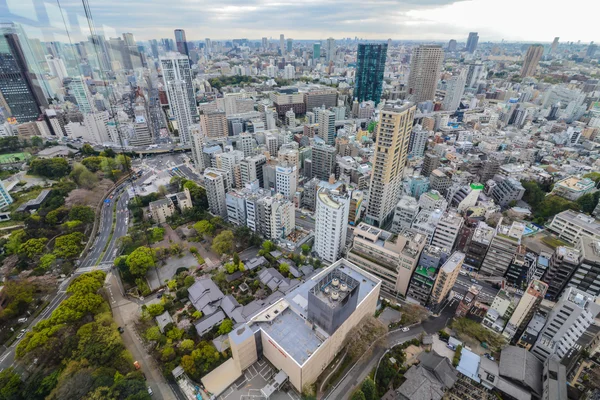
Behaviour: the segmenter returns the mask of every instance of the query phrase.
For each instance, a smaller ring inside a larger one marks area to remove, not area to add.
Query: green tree
[[[98,154],[91,145],[86,143],[86,144],[83,145],[80,150],[83,155],[89,156],[96,155]]]
[[[170,346],[166,346],[162,351],[161,356],[161,360],[166,362],[172,360],[176,356],[174,348]]]
[[[233,257],[233,264],[237,266],[241,263],[241,261],[238,253],[236,252],[234,252]]]
[[[33,238],[35,239],[30,239],[20,245],[19,248],[18,253],[28,258],[31,258],[44,252],[46,243],[48,242],[48,238],[41,238],[37,239]]]
[[[89,224],[94,222],[95,216],[95,212],[91,207],[87,206],[76,205],[71,208],[69,212],[69,220],[73,220],[80,221],[85,224]]]
[[[89,171],[94,172],[100,171],[102,168],[102,161],[103,161],[105,157],[94,156],[90,156],[83,159],[81,162]]]
[[[206,220],[202,220],[194,224],[194,228],[199,235],[208,235],[210,236],[214,234],[215,227],[208,221]]]
[[[227,263],[223,265],[228,274],[231,274],[238,270],[238,267],[233,263]]]
[[[527,181],[523,180],[521,183],[525,190],[525,192],[522,199],[534,209],[545,199],[546,193],[540,188],[539,184],[535,181]]]
[[[164,312],[164,308],[163,304],[159,303],[153,303],[155,304],[150,304],[147,306],[147,310],[150,315],[150,316],[155,317],[163,313]]]
[[[21,244],[26,240],[26,234],[24,230],[20,229],[21,230],[16,230],[12,232],[8,240],[4,246],[7,254],[18,254]]]
[[[302,254],[306,256],[310,253],[311,249],[311,246],[307,244],[303,244],[301,247]]]
[[[193,312],[192,317],[192,318],[196,320],[202,318],[203,315],[201,311],[200,311],[197,310]]]
[[[588,193],[584,195],[577,199],[577,203],[581,209],[582,212],[590,214],[593,212],[598,203],[600,196],[600,191],[592,193]]]
[[[586,174],[582,177],[587,178],[588,178],[592,180],[597,184],[600,182],[600,172],[591,172],[587,174]]]
[[[160,331],[158,326],[152,326],[145,331],[144,336],[147,340],[154,341],[159,341],[162,336],[162,334]]]
[[[359,389],[352,394],[351,399],[352,400],[366,400],[365,394]]]
[[[71,168],[67,160],[59,157],[47,159],[33,159],[30,163],[30,171],[32,174],[52,179],[56,179],[64,177],[68,175],[71,170]]]
[[[212,246],[212,250],[216,252],[216,253],[220,255],[224,254],[228,254],[232,252],[234,247],[234,237],[233,232],[229,230],[223,231],[214,238]]]
[[[168,338],[172,340],[180,340],[182,337],[184,332],[183,330],[176,327],[173,327],[168,331],[166,335],[167,337]]]
[[[580,206],[576,203],[555,195],[547,195],[544,199],[538,206],[538,207],[534,209],[536,217],[548,218],[568,209],[578,211]]]
[[[185,339],[180,343],[179,347],[182,351],[189,352],[191,352],[194,348],[195,344],[193,340],[189,339]]]
[[[155,263],[154,251],[148,247],[142,246],[134,250],[127,258],[126,262],[131,274],[135,276],[145,276],[149,268],[154,267]]]
[[[57,257],[53,254],[45,254],[40,258],[38,266],[44,270],[48,270],[54,263]]]
[[[32,147],[40,148],[41,147],[44,145],[44,141],[41,137],[35,136],[31,138],[31,143]]]
[[[10,367],[0,372],[0,400],[18,400],[24,398],[20,395],[22,394],[24,384],[21,380],[20,376],[16,373],[12,367]]]
[[[224,319],[221,323],[217,332],[218,335],[222,335],[227,334],[233,330],[233,322],[229,319]]]
[[[258,254],[260,255],[264,255],[276,250],[277,248],[275,244],[271,241],[269,240],[265,240],[262,245],[262,247]]]
[[[366,400],[378,400],[379,398],[376,386],[373,380],[369,377],[367,377],[363,382],[361,386],[361,390],[363,393]]]
[[[279,272],[284,275],[287,275],[289,272],[290,268],[288,263],[282,262],[279,266]]]
[[[85,238],[84,234],[80,232],[74,232],[69,234],[57,237],[55,241],[54,253],[57,257],[62,258],[72,258],[80,254],[83,249],[83,242]]]
[[[75,163],[71,172],[71,176],[78,186],[87,189],[93,189],[96,185],[98,181],[98,177],[93,173],[87,169],[84,165],[79,163]]]

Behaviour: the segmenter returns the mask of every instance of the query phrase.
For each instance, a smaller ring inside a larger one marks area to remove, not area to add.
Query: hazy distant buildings
[[[532,76],[535,75],[536,69],[544,51],[544,46],[537,44],[536,45],[532,45],[528,48],[523,64],[520,75],[522,77]]]
[[[477,47],[478,43],[479,37],[477,32],[470,32],[468,36],[466,47],[466,51],[470,53],[474,53]]]

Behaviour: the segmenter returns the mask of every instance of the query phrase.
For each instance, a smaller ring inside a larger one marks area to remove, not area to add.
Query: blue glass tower
[[[376,105],[380,102],[387,51],[387,44],[358,44],[357,63],[355,81],[355,85],[353,97],[360,102],[367,101],[374,101]]]

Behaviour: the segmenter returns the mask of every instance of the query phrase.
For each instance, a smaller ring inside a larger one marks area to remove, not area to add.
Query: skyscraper
[[[335,147],[326,145],[317,142],[312,149],[312,177],[316,177],[321,180],[327,181],[332,173],[334,172],[336,163],[336,151]]]
[[[336,48],[335,39],[331,37],[327,39],[326,48],[326,60],[327,62],[331,61],[335,59]]]
[[[189,143],[189,129],[190,125],[198,121],[198,114],[191,76],[189,61],[187,56],[175,53],[168,53],[166,57],[160,59],[162,69],[162,73],[170,107],[177,120],[180,139],[181,143],[185,144]],[[182,95],[185,99],[181,99]]]
[[[437,83],[440,74],[443,57],[443,51],[440,46],[430,45],[422,45],[413,50],[411,61],[410,72],[408,80],[408,94],[411,101],[417,103],[429,100],[434,100]]]
[[[318,191],[316,201],[315,242],[314,249],[320,258],[330,263],[332,263],[338,260],[345,245],[346,241],[347,225],[349,209],[349,196],[346,194],[341,194],[332,192],[323,188]]]
[[[35,121],[39,116],[41,112],[41,107],[46,105],[42,92],[30,71],[18,38],[17,34],[8,33],[0,36],[0,91],[7,105],[10,110],[10,114],[20,123]]]
[[[467,71],[461,70],[458,75],[454,75],[447,83],[446,91],[446,95],[443,102],[443,109],[447,111],[456,111],[460,105],[460,101],[464,92],[467,75]]]
[[[394,209],[400,198],[402,173],[407,160],[409,140],[412,128],[416,106],[410,103],[399,105],[391,103],[385,106],[381,112],[380,120],[377,129],[373,168],[371,177],[368,206],[365,219],[369,224],[381,227],[385,226],[393,217]]]
[[[387,44],[359,44],[357,54],[357,65],[355,79],[355,87],[353,96],[359,102],[368,101],[372,101],[376,104],[380,102],[387,51]]]
[[[177,29],[173,32],[175,33],[175,38],[177,50],[179,53],[188,57],[189,57],[189,53],[185,32],[183,29]]]
[[[288,38],[286,42],[286,50],[288,54],[292,52],[293,46],[293,39],[289,38]]]
[[[554,54],[556,52],[559,42],[560,37],[555,37],[553,41],[551,46],[550,53]]]
[[[267,37],[262,37],[262,49],[265,50],[268,48],[268,41]]]
[[[467,41],[466,47],[466,51],[470,53],[474,53],[477,47],[478,43],[479,37],[477,32],[470,32]]]
[[[457,47],[457,41],[453,39],[451,39],[448,44],[447,49],[448,52],[455,52]]]
[[[282,56],[285,55],[285,41],[284,34],[280,34],[280,53]]]
[[[520,75],[522,78],[535,75],[535,71],[542,56],[544,51],[544,46],[537,44],[536,45],[532,45],[528,48],[523,64]]]
[[[321,110],[318,115],[318,121],[319,125],[318,132],[318,136],[325,141],[326,144],[334,146],[335,142],[335,137],[336,133],[335,126],[335,113],[331,111],[327,110]]]
[[[313,58],[315,64],[315,66],[318,59],[319,61],[321,54],[321,43],[314,43],[313,46]]]

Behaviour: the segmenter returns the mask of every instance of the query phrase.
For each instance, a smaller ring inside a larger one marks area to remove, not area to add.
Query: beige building
[[[393,297],[399,295],[406,296],[411,277],[416,267],[421,253],[426,243],[426,235],[407,230],[397,235],[361,222],[354,230],[354,238],[352,247],[347,256],[350,261],[382,280],[382,291],[386,294]]]
[[[430,296],[430,303],[433,309],[435,309],[440,306],[452,289],[461,270],[465,258],[465,254],[461,252],[454,252],[439,270],[437,277]]]
[[[523,295],[518,303],[502,333],[502,335],[510,341],[515,336],[520,336],[533,316],[539,305],[544,298],[548,288],[547,284],[538,280],[532,280],[527,290]]]
[[[542,56],[545,48],[541,45],[537,44],[529,47],[526,54],[521,71],[521,77],[526,77],[535,75],[536,70],[539,62]]]
[[[374,314],[378,300],[381,281],[343,258],[332,265],[298,286],[277,302],[258,312],[243,325],[232,331],[229,336],[234,364],[239,371],[244,371],[257,361],[261,355],[265,357],[278,369],[286,374],[290,382],[298,391],[302,391],[305,386],[314,383],[322,372],[332,361],[341,349],[348,333],[354,327],[366,316]]]
[[[377,134],[370,186],[368,206],[366,212],[365,221],[374,226],[385,226],[393,217],[394,209],[401,196],[401,182],[403,170],[407,160],[409,140],[412,129],[416,107],[411,102],[402,105],[390,104],[385,106],[380,115],[380,121],[377,127]]]
[[[177,209],[182,212],[186,209],[194,207],[193,206],[189,190],[186,187],[183,192],[167,194],[165,198],[149,203],[149,213],[156,223],[161,224],[166,222],[167,218],[171,216],[175,211]]]
[[[228,137],[228,127],[226,113],[223,111],[207,111],[200,115],[200,122],[203,131],[207,137]]]
[[[408,98],[413,102],[417,103],[429,100],[434,100],[438,81],[440,74],[444,53],[441,46],[431,45],[422,45],[413,49],[411,59],[410,72],[408,80]]]

